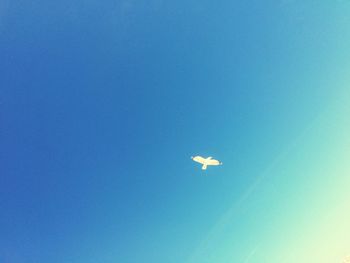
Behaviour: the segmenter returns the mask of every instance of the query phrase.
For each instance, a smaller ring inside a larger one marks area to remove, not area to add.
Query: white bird
[[[222,165],[223,163],[217,160],[213,159],[211,158],[213,157],[210,157],[204,158],[200,156],[194,156],[196,157],[191,157],[192,160],[201,164],[202,164],[202,170],[206,170],[207,168],[207,166],[211,165],[216,166],[218,165]]]

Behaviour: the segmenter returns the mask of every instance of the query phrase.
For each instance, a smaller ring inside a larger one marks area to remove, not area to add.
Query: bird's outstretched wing
[[[208,160],[206,161],[207,165],[218,165],[223,164],[217,160],[213,159],[210,160]]]
[[[199,156],[194,156],[196,157],[192,157],[192,160],[199,163],[204,164],[205,163],[205,159],[203,157]]]

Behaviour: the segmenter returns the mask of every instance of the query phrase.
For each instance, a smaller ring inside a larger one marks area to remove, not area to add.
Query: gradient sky
[[[350,252],[350,1],[344,0],[193,1],[133,0],[39,1],[1,0],[0,8],[0,262],[9,263],[137,263],[141,262],[160,263],[294,263],[299,262],[326,263],[341,262]],[[205,172],[189,158],[193,155],[212,156],[224,162],[224,166],[210,167]]]

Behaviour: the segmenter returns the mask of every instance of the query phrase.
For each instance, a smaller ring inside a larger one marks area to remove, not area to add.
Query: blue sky
[[[350,130],[348,115],[349,91],[348,80],[350,35],[349,2],[345,1],[194,1],[80,1],[62,1],[56,2],[7,0],[0,3],[0,118],[1,122],[0,179],[0,262],[202,262],[307,262],[334,262],[350,253],[346,238],[332,233],[349,233],[348,225],[340,223],[350,214],[340,214],[348,197],[346,190],[350,183],[346,176],[350,170],[345,160],[349,142],[346,135]],[[307,211],[316,211],[320,215],[329,215],[338,227],[324,233],[335,245],[317,259],[309,247],[316,242],[311,237],[299,242],[297,236],[308,233],[323,233],[322,219],[318,225]],[[210,167],[205,173],[189,157],[196,154],[218,158],[225,163],[222,167]],[[336,173],[329,173],[335,167],[341,169]],[[333,181],[333,188],[324,186]],[[310,198],[310,188],[315,194]]]

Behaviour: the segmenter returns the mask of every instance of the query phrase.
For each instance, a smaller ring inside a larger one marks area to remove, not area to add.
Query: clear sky
[[[1,0],[0,8],[0,263],[141,263],[252,263],[341,262],[350,252],[350,14],[350,2],[346,0],[303,0],[201,1],[129,0],[43,1]],[[210,167],[205,172],[189,158],[194,155],[212,156],[223,162],[224,166]]]

